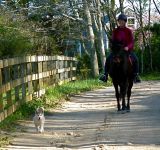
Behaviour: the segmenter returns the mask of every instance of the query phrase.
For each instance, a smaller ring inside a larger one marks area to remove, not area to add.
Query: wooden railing
[[[51,85],[53,86],[57,84],[60,84],[66,81],[66,82],[71,81],[76,79],[76,59],[72,57],[58,56],[28,56],[24,57],[19,57],[7,59],[0,60],[0,122],[5,119],[5,118],[11,114],[22,104],[33,99],[33,95],[38,97],[45,93],[45,88]]]

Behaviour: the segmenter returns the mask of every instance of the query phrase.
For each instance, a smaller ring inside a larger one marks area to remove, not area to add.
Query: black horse
[[[114,46],[112,46],[112,51],[113,57],[111,63],[110,61],[109,74],[112,79],[113,84],[115,89],[115,94],[117,101],[117,105],[118,111],[124,110],[129,112],[130,110],[130,101],[131,91],[133,84],[133,65],[130,57],[128,53],[129,52],[127,52],[121,48],[121,45],[114,44]],[[127,105],[125,99],[125,98],[127,94]],[[122,100],[122,106],[121,108],[120,100]]]

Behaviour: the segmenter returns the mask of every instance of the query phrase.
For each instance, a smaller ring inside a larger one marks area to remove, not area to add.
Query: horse
[[[114,46],[115,48],[112,47],[112,54],[113,54],[111,62],[110,60],[109,74],[110,76],[115,89],[115,94],[117,101],[117,105],[118,111],[125,111],[130,112],[130,103],[131,91],[133,84],[133,64],[131,58],[127,52],[120,47],[122,46],[114,44]],[[122,100],[122,105],[120,104],[120,100]],[[126,94],[127,96],[127,105],[126,102]]]

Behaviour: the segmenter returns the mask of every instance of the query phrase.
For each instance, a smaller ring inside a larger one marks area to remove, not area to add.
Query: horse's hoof
[[[117,112],[120,112],[121,110],[122,109],[118,108]]]
[[[126,113],[126,110],[122,110],[121,113],[124,114]]]
[[[117,112],[118,114],[121,113],[121,109],[118,109]]]
[[[128,108],[124,107],[123,106],[122,111],[124,111]]]
[[[126,112],[130,112],[130,109],[127,109]]]

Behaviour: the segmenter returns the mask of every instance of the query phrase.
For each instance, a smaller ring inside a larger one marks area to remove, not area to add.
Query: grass
[[[151,72],[153,73],[148,73],[142,74],[142,80],[146,81],[153,80],[160,80],[160,72]]]
[[[87,80],[82,80],[68,83],[58,86],[54,88],[54,87],[49,88],[46,92],[46,96],[49,100],[54,101],[52,100],[62,99],[66,99],[68,96],[81,93],[81,92],[88,91],[95,89],[102,88],[106,86],[108,85],[112,85],[111,84],[110,80],[107,85],[106,84],[101,82],[96,79],[89,79]]]
[[[7,136],[5,136],[1,134],[0,137],[0,147],[3,147],[4,145],[8,145],[10,140],[11,140],[11,137]]]

